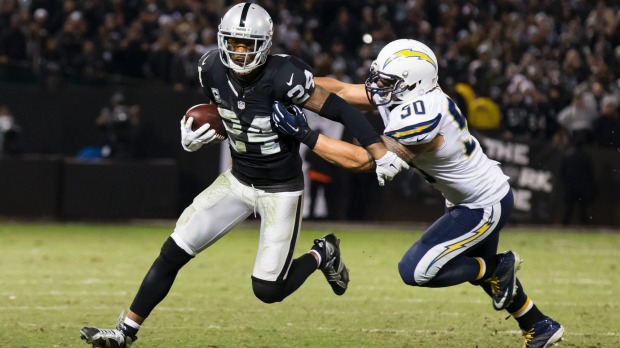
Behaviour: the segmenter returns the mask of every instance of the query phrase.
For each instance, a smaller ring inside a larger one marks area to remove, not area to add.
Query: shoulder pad
[[[208,52],[207,52],[199,59],[198,66],[198,76],[200,84],[203,88],[207,82],[209,75],[212,75],[212,70],[219,60],[218,49],[214,49]]]
[[[428,93],[408,103],[404,103],[393,109],[390,114],[389,121],[384,133],[389,136],[399,140],[403,144],[410,145],[421,144],[429,142],[436,136],[439,131],[443,115],[442,111],[447,103],[447,98],[441,93]]]
[[[199,59],[199,64],[197,65],[201,66],[210,65],[210,64],[213,60],[218,58],[218,55],[219,49],[215,48],[207,52]]]
[[[279,55],[272,57],[272,62],[267,67],[273,79],[273,85],[276,99],[285,102],[289,102],[295,104],[303,104],[314,91],[315,85],[311,68],[306,63],[293,56]]]

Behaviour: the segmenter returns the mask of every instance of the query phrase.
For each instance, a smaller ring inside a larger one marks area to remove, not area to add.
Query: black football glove
[[[319,134],[310,128],[308,125],[307,119],[303,111],[296,104],[286,105],[281,102],[277,101],[272,105],[273,110],[272,119],[275,125],[280,132],[298,140],[312,149],[316,144]]]

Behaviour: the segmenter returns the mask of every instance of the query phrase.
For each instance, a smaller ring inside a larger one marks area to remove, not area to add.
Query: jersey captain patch
[[[218,104],[222,103],[221,102],[220,94],[218,89],[216,88],[211,88],[211,91],[214,97],[214,101]]]

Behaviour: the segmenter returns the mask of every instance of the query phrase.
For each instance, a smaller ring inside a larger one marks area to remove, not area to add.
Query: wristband
[[[311,149],[314,149],[318,140],[319,134],[310,128],[309,127],[305,127],[301,129],[300,130],[296,136],[296,137],[299,141],[307,146]]]

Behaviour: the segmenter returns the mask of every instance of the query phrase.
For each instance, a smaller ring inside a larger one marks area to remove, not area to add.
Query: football
[[[216,104],[197,104],[188,109],[185,115],[185,119],[191,117],[194,119],[192,125],[192,130],[196,130],[206,123],[210,123],[210,128],[214,129],[216,133],[225,138],[227,137],[227,133],[221,117],[218,111]]]
[[[388,150],[396,154],[400,158],[410,165],[415,157],[413,153],[397,140],[391,137],[385,135],[381,135],[380,137]]]

